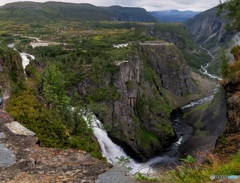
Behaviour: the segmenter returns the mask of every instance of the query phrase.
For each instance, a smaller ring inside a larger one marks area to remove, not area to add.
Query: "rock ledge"
[[[80,150],[72,149],[62,149],[41,147],[36,144],[38,140],[34,133],[27,129],[17,122],[13,120],[11,116],[4,110],[0,110],[0,183],[28,183],[32,182],[37,183],[52,183],[59,182],[71,183],[75,182],[79,183],[83,182],[92,183],[97,179],[98,175],[103,173],[113,167],[110,164],[91,157],[90,154]]]

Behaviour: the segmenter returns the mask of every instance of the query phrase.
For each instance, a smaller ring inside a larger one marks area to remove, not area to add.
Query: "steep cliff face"
[[[224,134],[218,139],[217,146],[217,151],[226,155],[229,153],[233,153],[240,149],[240,82],[236,83],[228,82],[223,85],[223,87],[225,91],[227,99],[227,117],[228,121],[225,130]]]
[[[104,125],[109,127],[109,135],[127,151],[131,155],[142,160],[153,156],[171,142],[175,135],[168,118],[170,107],[168,103],[161,94],[161,83],[151,68],[144,64],[144,61],[137,54],[136,56],[127,61],[120,61],[116,63],[119,68],[119,72],[113,77],[117,78],[114,82],[114,86],[120,95],[118,99],[108,103],[109,112],[107,116],[102,116],[103,118]],[[144,74],[148,74],[149,80],[145,80]]]
[[[232,38],[236,35],[232,32],[225,29],[226,21],[228,21],[216,15],[217,9],[216,7],[215,7],[197,15],[189,20],[185,22],[185,24],[188,29],[192,34],[196,42],[200,44],[204,47],[211,50],[213,53],[217,53],[220,48],[225,44],[229,43]]]
[[[20,84],[24,77],[21,57],[20,56],[16,51],[9,49],[4,48],[0,48],[0,82],[1,90],[3,90],[5,92],[9,92],[13,86],[11,85],[16,84]]]
[[[148,61],[148,63],[158,76],[161,82],[162,87],[179,96],[182,96],[190,93],[194,93],[198,92],[198,90],[190,75],[191,70],[190,69],[179,50],[173,45],[174,44],[161,42],[156,44],[157,43],[151,44],[153,43],[145,43],[141,44],[141,48],[142,54],[145,56]]]
[[[179,97],[189,94],[200,92],[192,78],[190,69],[180,52],[174,44],[163,42],[146,42],[139,45],[137,53],[129,59],[114,62],[115,66],[118,70],[114,75],[108,74],[103,83],[108,87],[114,88],[117,94],[115,99],[102,102],[107,106],[108,112],[98,114],[111,138],[125,149],[127,153],[138,159],[143,160],[154,156],[175,140],[175,134],[170,122],[169,117],[170,113],[173,108],[168,99],[167,91]],[[85,79],[78,83],[78,91],[80,95],[88,95],[95,90],[89,79]]]
[[[228,116],[229,122],[227,126],[226,133],[227,134],[236,133],[240,133],[240,101],[240,90],[238,91],[232,95],[231,94],[228,98]]]

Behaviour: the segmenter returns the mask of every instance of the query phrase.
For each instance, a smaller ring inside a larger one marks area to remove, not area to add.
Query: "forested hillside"
[[[91,129],[87,130],[87,126],[81,117],[77,118],[77,113],[71,112],[70,105],[80,109],[87,108],[99,116],[109,134],[113,139],[127,149],[129,149],[129,153],[142,160],[150,157],[162,150],[170,142],[174,140],[174,133],[169,120],[170,111],[175,107],[209,92],[210,87],[204,92],[198,76],[191,71],[187,63],[190,63],[193,68],[199,68],[201,64],[206,62],[201,57],[208,59],[208,55],[195,44],[189,34],[181,24],[130,23],[106,22],[81,22],[60,20],[50,24],[34,23],[30,22],[23,24],[19,21],[11,27],[4,20],[1,24],[3,25],[1,41],[2,45],[13,43],[18,51],[30,53],[36,57],[26,68],[27,80],[23,91],[14,90],[7,109],[15,118],[37,133],[42,143],[47,146],[60,147],[71,147],[80,148],[92,152],[92,155],[99,157],[97,146],[86,145],[93,142]],[[42,43],[49,45],[33,47],[31,45]],[[31,110],[35,111],[31,115],[26,112]],[[194,58],[200,61],[194,63]],[[154,53],[156,57],[149,57]],[[40,100],[40,104],[35,103]],[[51,136],[47,135],[52,132]]]
[[[17,2],[15,3],[10,3],[0,7],[0,20],[17,20],[26,23],[31,21],[35,23],[44,22],[53,22],[59,20],[82,21],[120,21],[143,22],[154,22],[155,18],[148,13],[145,9],[141,8],[130,8],[117,6],[105,7],[99,7],[89,4],[78,4],[58,2],[47,2],[43,3],[31,2]]]

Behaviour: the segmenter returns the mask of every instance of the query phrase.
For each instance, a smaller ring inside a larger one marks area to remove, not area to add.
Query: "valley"
[[[201,13],[184,23],[159,23],[142,8],[127,8],[115,6],[109,7],[98,7],[88,4],[78,4],[50,2],[44,3],[24,2],[8,4],[0,8],[0,27],[0,73],[1,96],[8,96],[3,102],[0,118],[2,122],[0,127],[7,138],[0,138],[1,142],[10,144],[14,152],[21,155],[16,156],[13,169],[16,175],[6,172],[11,169],[13,165],[6,165],[0,175],[7,174],[5,180],[16,180],[24,174],[35,179],[41,174],[48,180],[58,178],[60,174],[65,176],[66,180],[73,181],[85,180],[90,182],[109,183],[113,180],[135,182],[134,176],[142,177],[157,176],[156,181],[169,182],[173,180],[167,170],[184,165],[190,166],[189,171],[196,166],[186,162],[189,157],[194,159],[194,164],[202,163],[209,160],[209,155],[225,147],[225,142],[234,131],[234,120],[237,115],[232,114],[230,127],[227,118],[229,103],[225,98],[220,84],[224,86],[225,91],[234,85],[225,78],[220,77],[221,65],[219,56],[220,48],[219,43],[229,50],[233,40],[237,39],[238,34],[223,30],[224,24],[221,19],[214,17],[215,9]],[[12,123],[16,120],[35,134],[34,138],[21,136],[21,138],[28,138],[32,141],[24,148],[24,156],[20,153],[18,145],[7,141],[12,138],[17,138],[5,129],[5,123]],[[48,161],[50,157],[42,155],[43,151],[54,155],[53,165]],[[231,106],[233,111],[238,104],[232,97],[232,102]],[[174,181],[183,182],[187,179],[180,180],[173,173]],[[79,157],[76,164],[71,165],[72,158]],[[94,173],[90,176],[90,166],[94,167]],[[93,9],[96,14],[90,16],[88,12]],[[57,167],[57,158],[61,158],[61,164]],[[30,163],[35,171],[33,174],[29,168]],[[33,155],[35,151],[40,155],[41,159]],[[84,165],[89,166],[84,174]],[[234,137],[234,142],[238,143],[238,137]],[[235,79],[233,75],[229,74],[228,78]],[[210,26],[204,27],[206,20]],[[13,11],[19,16],[12,16]],[[109,172],[102,174],[113,166]],[[204,181],[209,179],[209,173]],[[103,167],[98,170],[100,163]],[[214,151],[216,143],[218,148]],[[229,91],[230,95],[236,96]]]

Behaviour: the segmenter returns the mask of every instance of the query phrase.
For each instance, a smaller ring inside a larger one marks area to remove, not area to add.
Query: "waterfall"
[[[22,59],[22,65],[24,70],[24,74],[25,72],[26,67],[30,62],[30,61],[35,59],[35,57],[34,56],[27,53],[23,53],[25,52],[21,53],[20,54],[20,55]]]
[[[102,123],[97,119],[95,115],[91,114],[87,114],[89,115],[83,117],[88,124],[90,120],[91,126],[93,128],[93,132],[99,143],[102,153],[103,157],[105,157],[109,163],[114,164],[115,164],[120,161],[119,160],[120,158],[123,159],[127,159],[129,158],[126,154],[121,147],[112,142],[112,140],[108,137],[107,133],[104,129]]]
[[[161,156],[157,156],[152,158],[146,162],[144,163],[138,163],[128,156],[121,147],[112,142],[112,141],[108,136],[107,132],[104,130],[103,125],[97,118],[94,114],[90,113],[86,114],[88,115],[83,115],[83,117],[87,124],[93,128],[93,132],[99,143],[102,153],[103,157],[105,157],[109,163],[110,163],[117,166],[121,159],[126,159],[126,162],[123,164],[131,169],[130,174],[134,174],[138,172],[145,174],[151,174],[155,173],[154,168],[151,167],[161,162],[169,162],[174,161],[175,157],[171,157],[167,155]],[[179,146],[181,143],[182,139],[179,139],[179,141],[173,144],[173,147]]]
[[[24,72],[26,75],[25,71],[26,67],[30,62],[30,61],[35,59],[35,57],[34,56],[27,53],[22,52],[22,53],[19,52],[20,55],[22,59],[22,64],[24,71]],[[15,47],[14,43],[10,43],[12,44],[8,44],[8,47],[13,49],[17,51],[15,48]]]

